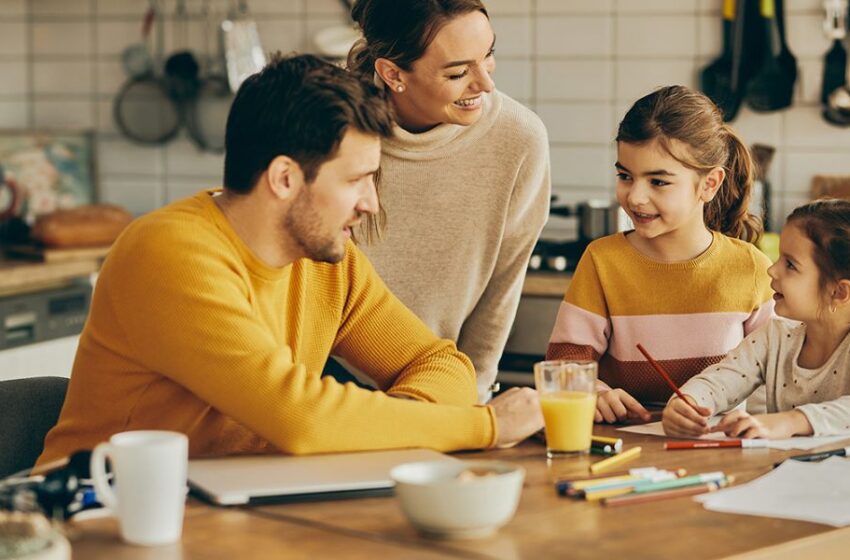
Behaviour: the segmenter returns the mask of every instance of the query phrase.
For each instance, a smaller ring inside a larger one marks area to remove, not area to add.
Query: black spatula
[[[739,88],[733,88],[733,69],[736,17],[736,0],[724,0],[722,25],[723,43],[721,55],[702,70],[700,76],[700,88],[721,110],[724,116],[724,120],[733,120],[737,114],[741,101],[741,96]],[[743,4],[744,0],[738,0]]]
[[[774,111],[791,106],[797,73],[796,60],[787,47],[784,36],[782,0],[760,0],[761,15],[764,22],[764,37],[766,49],[763,56],[761,68],[749,83],[747,88],[746,99],[749,106],[756,111]]]
[[[828,37],[833,40],[831,48],[825,55],[824,62],[821,97],[822,104],[827,105],[830,94],[837,88],[846,83],[846,76],[847,52],[842,41],[846,35],[847,7],[847,0],[832,0],[824,4],[827,13],[824,28]]]

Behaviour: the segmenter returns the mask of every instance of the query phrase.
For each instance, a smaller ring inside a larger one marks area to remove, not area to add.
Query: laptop
[[[388,475],[392,468],[403,463],[423,461],[457,461],[457,459],[430,449],[404,449],[383,451],[296,456],[266,455],[199,459],[189,460],[188,475],[190,491],[199,498],[217,505],[237,505],[335,499],[391,495],[394,484]]]

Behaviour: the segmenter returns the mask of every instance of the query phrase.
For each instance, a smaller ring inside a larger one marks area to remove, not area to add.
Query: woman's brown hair
[[[405,71],[410,71],[413,63],[420,58],[444,24],[454,18],[475,11],[488,15],[482,0],[356,0],[351,13],[352,19],[357,22],[363,34],[363,38],[356,42],[349,54],[347,63],[349,71],[371,82],[375,71],[375,61],[379,58],[390,60]]]
[[[756,242],[763,231],[761,219],[748,212],[754,178],[754,166],[751,154],[738,135],[723,121],[721,112],[709,98],[697,91],[678,85],[661,88],[635,102],[620,123],[616,141],[637,144],[657,140],[664,149],[679,162],[702,175],[719,166],[726,170],[725,179],[714,198],[704,207],[704,220],[708,228],[749,242]],[[687,150],[672,150],[671,139],[686,144]]]
[[[842,199],[828,199],[817,200],[796,208],[789,216],[786,223],[796,225],[815,246],[813,259],[819,271],[819,283],[821,291],[825,291],[829,284],[845,279],[850,279],[850,201]]]

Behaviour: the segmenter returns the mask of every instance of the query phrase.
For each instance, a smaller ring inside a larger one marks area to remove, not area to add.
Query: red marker
[[[707,440],[674,442],[667,442],[663,445],[665,450],[705,449],[716,448],[764,448],[768,446],[768,440],[762,439],[737,439],[733,440]]]

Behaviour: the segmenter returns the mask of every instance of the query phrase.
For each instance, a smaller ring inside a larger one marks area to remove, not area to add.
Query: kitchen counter
[[[552,297],[563,298],[572,277],[572,272],[536,272],[528,271],[522,290],[522,296]]]
[[[91,249],[51,251],[44,252],[39,256],[42,260],[9,257],[0,259],[0,296],[32,292],[64,285],[76,279],[89,276],[100,269],[102,258],[107,254],[109,247]]]

